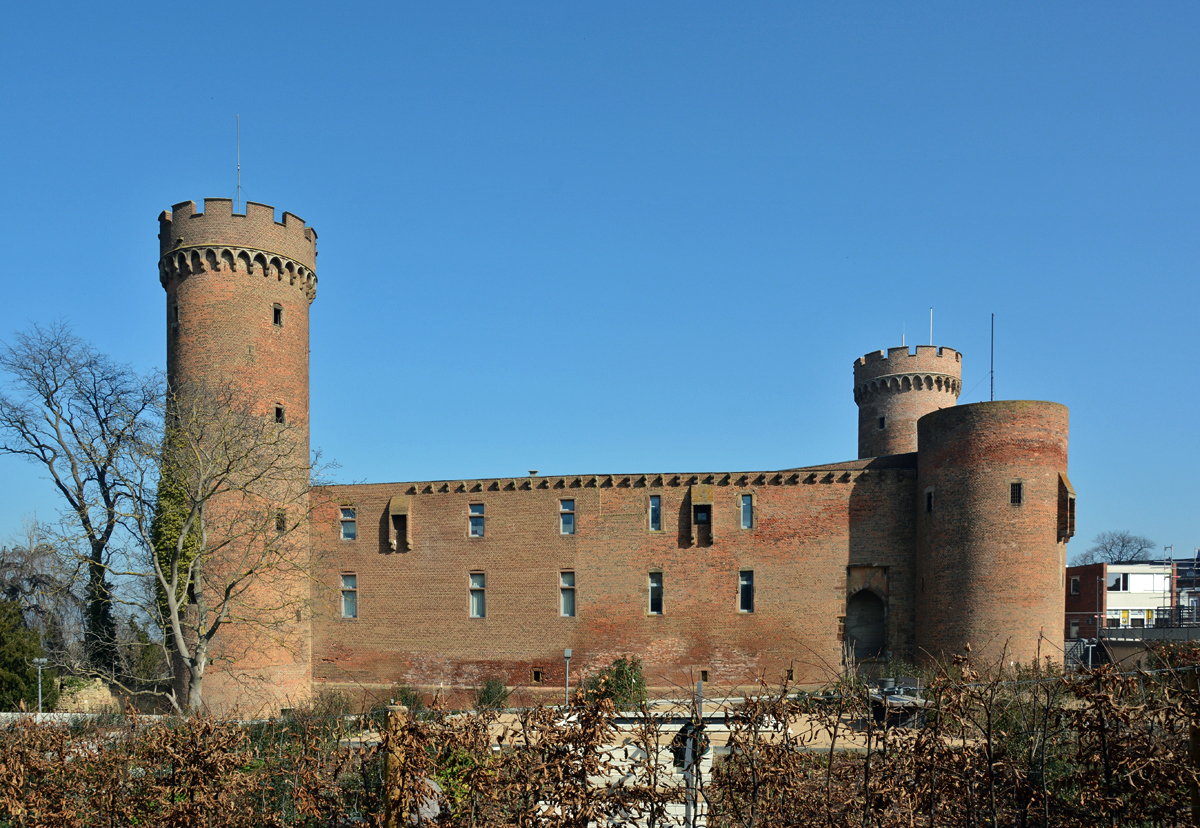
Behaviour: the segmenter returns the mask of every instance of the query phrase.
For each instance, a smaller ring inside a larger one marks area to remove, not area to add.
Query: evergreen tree
[[[46,657],[35,632],[26,627],[20,607],[16,602],[0,600],[0,711],[19,711],[22,701],[26,710],[36,711],[38,699],[38,671],[32,659]],[[53,710],[57,701],[56,671],[42,670],[43,711]]]

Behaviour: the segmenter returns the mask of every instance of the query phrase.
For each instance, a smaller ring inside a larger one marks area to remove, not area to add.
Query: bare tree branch
[[[66,503],[66,514],[85,540],[87,568],[85,650],[88,663],[95,669],[112,671],[117,661],[112,585],[108,575],[114,533],[118,530],[128,493],[124,485],[125,468],[135,453],[130,451],[155,431],[163,397],[163,385],[159,374],[139,375],[127,366],[118,365],[73,334],[65,323],[56,323],[46,327],[36,326],[15,335],[11,343],[0,346],[0,368],[8,377],[0,399],[0,454],[19,456],[43,467]]]

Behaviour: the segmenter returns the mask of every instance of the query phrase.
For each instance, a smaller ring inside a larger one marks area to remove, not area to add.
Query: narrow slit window
[[[1010,504],[1018,506],[1022,504],[1023,500],[1023,483],[1019,482],[1010,482]]]
[[[754,572],[749,570],[744,570],[739,573],[739,611],[746,613],[754,613]]]
[[[275,520],[275,528],[277,533],[281,534],[285,532],[287,528],[287,522],[286,513],[282,510],[276,511]]]
[[[934,494],[933,490],[927,490],[925,493],[925,513],[933,513]]]
[[[649,575],[649,614],[658,615],[663,615],[663,572],[651,572]]]
[[[656,495],[649,496],[649,527],[650,531],[661,531],[662,527],[661,510],[661,497]]]
[[[485,531],[485,505],[481,503],[469,504],[469,537],[475,537],[480,538],[484,537]]]
[[[564,499],[560,501],[560,533],[564,535],[571,535],[575,534],[575,501],[572,499]]]
[[[408,516],[404,514],[392,514],[391,517],[393,531],[398,549],[403,551],[408,549],[408,531],[407,522]]]
[[[283,327],[283,309],[281,305],[275,304],[272,309],[273,324],[278,327]]]
[[[886,417],[878,417],[878,426],[879,430],[886,430]]]
[[[751,529],[754,525],[754,511],[753,496],[749,494],[744,494],[740,496],[740,506],[741,528],[746,529]]]
[[[486,573],[476,572],[469,575],[470,618],[486,618],[486,599],[485,595],[486,585]]]
[[[276,405],[274,409],[274,420],[276,424],[285,424],[285,408],[281,405]]]
[[[343,574],[341,577],[341,599],[342,617],[350,619],[357,618],[357,582],[355,574]]]
[[[560,574],[560,614],[564,617],[575,617],[576,613],[576,592],[575,587],[576,583],[574,571],[562,571]]]

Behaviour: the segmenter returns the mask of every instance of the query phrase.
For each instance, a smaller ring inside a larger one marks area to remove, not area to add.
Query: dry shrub
[[[135,719],[70,728],[24,722],[0,731],[0,824],[19,826],[367,826],[416,824],[434,818],[443,826],[546,828],[676,825],[684,796],[681,777],[671,771],[669,730],[643,705],[633,725],[618,730],[611,700],[586,702],[580,693],[571,708],[541,706],[504,714],[492,710],[460,715],[438,708],[390,718],[378,742],[359,744],[363,731],[376,726],[346,717],[335,704],[270,723],[245,726],[202,718],[153,722]],[[728,749],[697,787],[707,825],[747,828],[793,825],[856,826],[1090,826],[1098,824],[1165,826],[1189,824],[1189,786],[1199,780],[1188,758],[1189,729],[1200,723],[1197,695],[1177,672],[1121,674],[1110,667],[1066,679],[1042,666],[1023,671],[980,670],[965,658],[941,669],[924,693],[927,705],[921,728],[886,727],[874,717],[869,687],[848,677],[821,697],[793,696],[768,686],[730,711]]]

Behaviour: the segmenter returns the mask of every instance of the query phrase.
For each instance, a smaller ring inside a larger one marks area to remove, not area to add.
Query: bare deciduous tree
[[[83,643],[79,634],[82,630],[86,603],[79,589],[79,560],[45,525],[30,520],[24,526],[20,537],[9,545],[0,548],[0,599],[11,602],[19,606],[26,625],[38,634],[44,648],[57,664],[81,660]]]
[[[127,479],[137,507],[128,518],[146,553],[146,573],[158,587],[156,607],[172,656],[187,682],[186,699],[172,693],[171,703],[183,713],[202,710],[205,674],[214,657],[232,661],[244,654],[218,649],[225,626],[237,622],[239,643],[245,644],[251,631],[275,649],[300,646],[289,638],[289,626],[307,595],[308,551],[300,531],[308,526],[312,465],[302,430],[256,410],[253,402],[231,385],[220,388],[182,389],[171,396],[160,450],[136,478]]]
[[[1150,551],[1156,548],[1155,541],[1123,530],[1101,532],[1093,539],[1093,545],[1073,559],[1072,565],[1084,565],[1103,562],[1110,563],[1138,561],[1148,559]]]
[[[163,385],[159,374],[140,375],[129,367],[116,363],[74,335],[66,324],[56,323],[46,327],[36,326],[15,335],[11,343],[0,346],[0,368],[9,378],[0,400],[0,453],[19,456],[45,468],[66,503],[66,519],[76,527],[86,545],[85,655],[92,669],[111,672],[117,663],[117,640],[110,569],[113,539],[128,504],[125,484],[133,446],[141,445],[155,428],[163,397]]]

